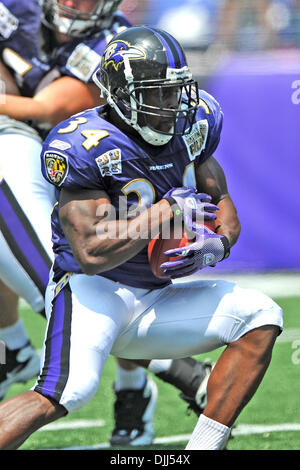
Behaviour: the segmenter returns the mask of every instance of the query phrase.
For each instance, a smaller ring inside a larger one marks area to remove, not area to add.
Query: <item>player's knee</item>
[[[281,307],[265,294],[255,289],[248,289],[236,288],[236,295],[237,295],[234,307],[237,312],[237,316],[240,320],[235,328],[232,332],[231,342],[252,330],[260,329],[260,336],[264,338],[264,334],[268,336],[270,330],[276,337],[283,327],[283,313]]]
[[[60,402],[68,411],[68,412],[72,412],[80,409],[86,405],[94,396],[97,391],[99,384],[99,378],[95,376],[89,376],[88,380],[84,377],[80,383],[72,387],[72,389],[67,389],[62,395]]]
[[[77,371],[77,374],[70,374],[66,383],[57,385],[54,394],[53,389],[49,384],[45,387],[38,381],[33,390],[48,398],[53,400],[67,410],[68,413],[78,410],[87,404],[93,397],[97,391],[99,384],[99,377],[97,373],[87,369],[82,371]]]
[[[221,286],[224,294],[217,310],[217,314],[209,327],[215,327],[216,331],[219,335],[220,341],[226,344],[232,343],[250,331],[268,325],[272,325],[277,326],[280,331],[283,326],[283,316],[282,309],[269,297],[260,291],[253,289],[240,288],[239,286],[231,284],[231,289],[227,285]]]
[[[280,328],[276,325],[263,325],[248,332],[235,343],[240,343],[246,352],[247,357],[256,357],[258,361],[264,363],[268,359],[270,359],[275,341],[277,337],[280,332]]]
[[[45,420],[45,422],[40,424],[43,425],[46,423],[60,418],[67,414],[67,410],[55,400],[50,397],[44,396],[41,394],[34,391],[30,391],[27,393],[35,394],[36,399],[34,404],[36,412],[40,415],[40,420]]]

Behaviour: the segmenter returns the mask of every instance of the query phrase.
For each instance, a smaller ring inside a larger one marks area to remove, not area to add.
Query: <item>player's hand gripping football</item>
[[[207,266],[215,266],[217,262],[221,261],[229,256],[230,252],[230,247],[228,239],[222,235],[218,235],[208,228],[203,225],[198,227],[195,233],[196,237],[196,241],[189,245],[181,248],[176,248],[165,252],[166,255],[172,257],[181,257],[178,259],[164,263],[160,266],[165,275],[173,279],[179,278],[191,275]]]
[[[180,216],[185,225],[185,230],[193,232],[196,230],[195,226],[195,222],[202,223],[206,220],[215,220],[218,216],[214,213],[220,209],[217,206],[211,203],[211,196],[205,193],[197,193],[196,189],[192,187],[183,187],[179,188],[173,188],[166,193],[163,197],[163,199],[167,199],[172,209],[175,216]]]
[[[197,193],[194,187],[185,187],[181,188],[172,188],[163,198],[167,199],[174,211],[174,205],[176,204],[183,218],[186,230],[193,234],[194,242],[187,246],[166,251],[165,254],[170,257],[181,257],[178,259],[166,262],[161,265],[165,275],[173,279],[188,276],[208,266],[214,266],[220,261],[229,256],[230,250],[230,246],[228,240],[225,236],[215,234],[214,232],[204,225],[205,220],[211,221],[217,218],[216,212],[220,209],[217,206],[211,203],[211,196],[204,193]]]

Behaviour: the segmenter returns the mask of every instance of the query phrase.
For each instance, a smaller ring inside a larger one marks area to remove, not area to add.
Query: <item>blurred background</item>
[[[300,0],[125,0],[120,8],[134,24],[152,24],[167,30],[180,41],[186,51],[189,64],[200,86],[214,96],[220,103],[224,113],[224,122],[220,145],[215,154],[226,174],[230,193],[237,207],[242,226],[241,235],[229,258],[214,269],[220,272],[263,272],[300,273],[300,212],[298,206],[300,186],[299,124],[300,120]]]

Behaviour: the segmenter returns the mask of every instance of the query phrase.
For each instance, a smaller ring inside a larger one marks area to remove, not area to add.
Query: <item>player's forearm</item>
[[[142,250],[155,235],[166,225],[170,224],[173,214],[169,203],[165,200],[161,200],[131,220],[105,220],[104,218],[94,226],[88,237],[70,237],[74,256],[81,268],[86,274],[93,275],[112,269],[122,264],[130,259]]]
[[[8,116],[11,118],[22,121],[28,120],[30,119],[47,122],[48,116],[47,107],[44,103],[38,102],[32,98],[18,96],[8,95],[2,95],[2,102],[0,105],[0,113]]]
[[[217,233],[220,235],[225,235],[227,238],[231,247],[236,243],[239,237],[241,229],[239,218],[238,218],[236,209],[228,193],[219,201],[218,206],[220,210],[217,214],[218,216],[216,220]]]
[[[226,178],[223,170],[220,165],[214,157],[211,157],[202,164],[196,167],[197,190],[205,192],[212,196],[212,202],[218,206],[219,208],[217,215],[216,225],[218,234],[226,236],[231,247],[235,244],[238,239],[241,229],[235,206],[228,192]]]
[[[84,106],[81,100],[75,100],[70,92],[66,92],[63,100],[55,97],[50,93],[48,95],[40,93],[33,98],[27,97],[8,95],[2,95],[2,102],[0,105],[0,114],[6,115],[14,119],[22,121],[31,120],[39,122],[52,124],[53,126],[69,116],[84,109]],[[87,105],[94,104],[94,102],[87,101]]]

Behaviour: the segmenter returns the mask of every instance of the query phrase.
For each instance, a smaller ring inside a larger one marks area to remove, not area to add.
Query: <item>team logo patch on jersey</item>
[[[121,150],[119,149],[113,149],[99,156],[95,160],[97,165],[100,171],[102,176],[111,176],[122,173]]]
[[[104,56],[103,68],[107,68],[109,64],[112,64],[116,71],[120,65],[120,64],[124,62],[124,58],[125,56],[132,60],[136,60],[146,58],[146,54],[144,50],[136,46],[132,46],[125,41],[115,41],[108,47]]]
[[[183,137],[189,156],[190,160],[194,160],[197,156],[201,154],[202,150],[205,148],[208,132],[208,124],[207,120],[203,120],[196,122],[193,126],[191,133]]]
[[[64,155],[57,152],[53,152],[47,151],[44,155],[44,162],[47,176],[50,182],[54,184],[59,186],[62,184],[68,173],[69,168],[68,161],[68,156]]]
[[[98,68],[101,62],[101,56],[96,52],[85,44],[81,42],[75,49],[69,58],[67,62],[66,67],[71,73],[84,82],[88,82],[95,69]]]

